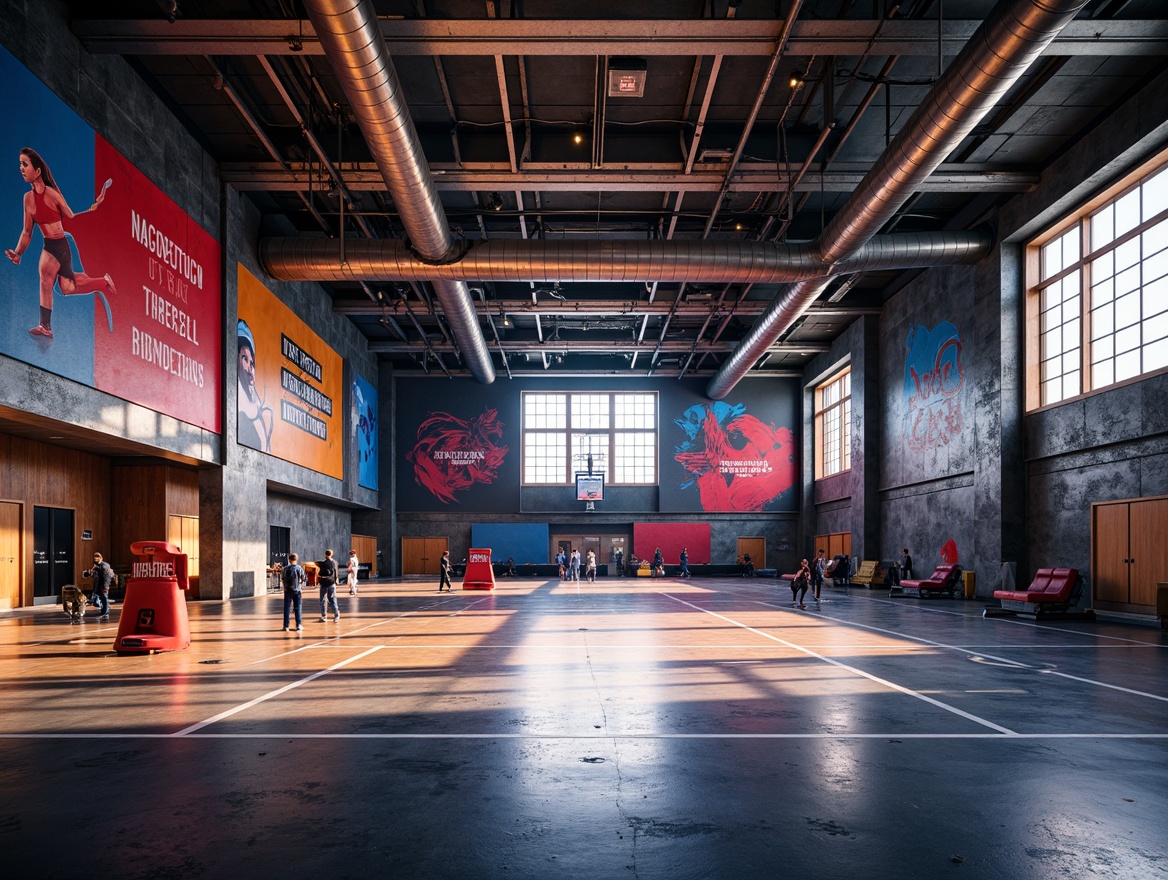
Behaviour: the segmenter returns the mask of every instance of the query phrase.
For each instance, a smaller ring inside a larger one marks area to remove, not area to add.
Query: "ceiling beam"
[[[550,354],[648,354],[659,348],[661,353],[689,354],[693,348],[692,340],[684,339],[666,340],[659,343],[654,339],[639,343],[634,340],[620,340],[550,339],[542,343],[535,340],[516,341],[507,337],[502,344],[508,353],[543,352]],[[421,354],[427,350],[426,342],[370,342],[369,349],[370,353],[396,355],[407,354]],[[812,355],[830,351],[831,343],[806,343],[784,342],[774,344],[767,350],[776,353]],[[697,347],[699,352],[727,354],[737,346],[737,341],[703,343]],[[453,345],[445,342],[429,342],[435,352],[453,352]]]
[[[681,21],[659,20],[457,20],[380,18],[380,24],[390,56],[482,56],[505,55],[542,56],[632,55],[645,56],[769,56],[774,52],[783,20],[709,19]],[[311,23],[306,20],[178,20],[171,24],[161,19],[74,20],[72,30],[91,54],[146,55],[324,55]],[[935,56],[938,48],[937,23],[930,20],[867,20],[802,21],[795,24],[786,48],[786,56]],[[1168,20],[1087,20],[1071,22],[1048,49],[1046,55],[1168,55]],[[981,21],[953,19],[942,22],[942,49],[946,56],[959,52]]]
[[[716,307],[711,301],[699,299],[677,303],[668,299],[651,302],[631,302],[627,300],[558,300],[545,298],[536,303],[525,299],[503,300],[491,300],[486,304],[476,301],[476,308],[480,316],[507,314],[513,316],[602,316],[610,318],[650,316],[663,316],[670,313],[682,317],[704,317],[710,314],[731,314],[746,317],[754,317],[763,313],[769,304],[769,300],[746,300],[731,306]],[[852,319],[862,316],[877,316],[882,313],[879,306],[861,307],[832,305],[811,307],[806,313],[807,320],[828,319]],[[346,316],[381,316],[384,310],[381,306],[370,301],[353,299],[334,302],[334,314]]]
[[[506,166],[481,169],[459,169],[436,164],[430,167],[435,187],[442,192],[487,192],[507,190],[554,192],[596,192],[632,189],[645,192],[678,192],[721,193],[725,170],[699,170],[686,175],[680,166],[580,168],[560,171],[532,170],[530,165],[514,174]],[[1035,172],[950,164],[941,166],[919,189],[923,192],[1030,192],[1038,183],[1041,175]],[[286,168],[275,162],[225,162],[220,165],[221,179],[238,191],[299,192],[319,187],[319,171],[314,164],[291,163]],[[786,192],[788,177],[783,167],[770,163],[741,163],[728,186],[728,192]],[[869,168],[851,169],[835,167],[826,172],[808,171],[798,181],[795,192],[852,192]],[[368,163],[337,164],[336,168],[350,191],[384,191],[385,184],[378,171]],[[800,167],[791,166],[791,178]]]

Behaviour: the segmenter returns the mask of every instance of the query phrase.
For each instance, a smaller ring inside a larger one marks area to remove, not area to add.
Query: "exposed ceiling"
[[[376,0],[373,5],[428,172],[455,242],[598,248],[598,243],[807,243],[821,234],[992,7],[992,0],[741,0],[588,0]],[[355,252],[361,239],[403,239],[416,206],[396,203],[310,16],[299,0],[79,0],[69,3],[74,31],[90,52],[124,55],[220,164],[223,178],[259,206],[264,237],[342,238]],[[498,271],[464,280],[496,376],[539,375],[712,376],[786,285],[783,281],[661,280],[575,281]],[[1160,0],[1089,0],[1077,17],[880,229],[881,234],[973,230],[1005,199],[1033,187],[1044,170],[1117,104],[1163,67],[1168,56],[1168,4]],[[386,274],[325,282],[338,313],[348,317],[400,374],[469,375],[467,359],[433,282]],[[880,269],[836,277],[750,367],[754,374],[795,374],[859,315],[873,314],[920,269]]]

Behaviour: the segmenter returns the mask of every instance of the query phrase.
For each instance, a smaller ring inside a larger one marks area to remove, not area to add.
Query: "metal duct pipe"
[[[793,245],[766,242],[653,240],[620,241],[501,240],[475,243],[458,262],[436,265],[418,260],[402,242],[385,239],[346,241],[344,263],[340,263],[338,242],[329,239],[275,238],[260,241],[260,258],[268,273],[279,280],[370,281],[376,280],[447,281],[582,281],[605,282],[644,281],[753,284],[800,280],[828,275],[832,268],[819,259],[812,244]],[[901,234],[877,237],[834,269],[849,272],[971,263],[987,256],[993,244],[992,234],[985,230],[923,234]]]
[[[424,154],[382,35],[372,0],[305,0],[305,6],[324,50],[340,82],[394,203],[398,206],[411,246],[423,259],[437,261],[452,259],[456,255],[457,245],[426,164]],[[468,287],[460,281],[440,281],[433,285],[467,366],[476,379],[486,385],[494,381],[495,372]],[[354,243],[346,241],[346,256]]]
[[[814,244],[818,256],[833,267],[855,255],[897,211],[1083,7],[1088,0],[1001,0],[981,25]],[[799,318],[824,288],[816,284],[800,284],[780,295],[707,386],[708,397],[720,400],[733,388],[769,346]]]

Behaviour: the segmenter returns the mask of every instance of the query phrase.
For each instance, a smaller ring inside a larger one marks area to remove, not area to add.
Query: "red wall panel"
[[[677,565],[682,547],[688,548],[689,564],[702,564],[711,562],[711,526],[707,523],[633,523],[633,554],[640,559],[651,561],[656,548],[660,547],[667,565]]]

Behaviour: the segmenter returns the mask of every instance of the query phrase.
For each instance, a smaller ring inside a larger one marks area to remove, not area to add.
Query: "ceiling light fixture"
[[[486,202],[486,206],[491,210],[496,212],[501,211],[503,204],[502,196],[497,192],[493,192],[488,195]]]

